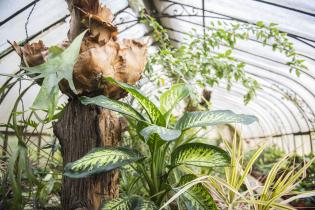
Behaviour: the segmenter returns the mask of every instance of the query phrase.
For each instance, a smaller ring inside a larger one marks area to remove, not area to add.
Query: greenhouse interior
[[[38,209],[43,210],[267,210],[315,209],[315,2],[310,0],[113,0],[0,0],[0,7],[0,210]]]

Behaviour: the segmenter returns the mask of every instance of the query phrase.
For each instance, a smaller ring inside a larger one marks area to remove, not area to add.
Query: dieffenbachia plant
[[[141,139],[148,147],[150,152],[147,157],[139,152],[132,148],[120,147],[111,147],[95,148],[80,159],[66,165],[64,174],[69,177],[74,178],[81,178],[123,167],[130,167],[135,170],[143,184],[148,196],[144,198],[138,195],[126,196],[106,202],[101,208],[102,210],[123,209],[137,210],[144,209],[158,209],[168,196],[176,191],[172,186],[180,187],[197,178],[193,173],[185,173],[185,169],[180,171],[182,177],[176,182],[172,176],[173,173],[183,167],[190,168],[192,172],[195,168],[208,168],[229,166],[230,162],[230,158],[227,152],[218,147],[204,143],[200,143],[185,141],[185,132],[192,128],[231,123],[236,123],[249,124],[256,121],[256,117],[250,115],[236,114],[231,111],[224,110],[197,112],[189,112],[185,113],[174,123],[170,121],[172,111],[179,102],[189,96],[190,90],[187,85],[179,84],[175,85],[164,93],[160,99],[160,109],[145,96],[140,93],[136,88],[130,85],[116,81],[111,78],[107,78],[107,80],[117,85],[132,95],[139,103],[146,113],[142,113],[128,104],[119,101],[113,100],[105,96],[97,96],[92,98],[86,97],[81,97],[81,102],[86,105],[92,104],[100,106],[120,113],[136,120],[138,133]],[[181,194],[182,203],[190,210],[192,206],[196,209],[217,209],[216,205],[211,195],[203,185],[199,183],[190,188],[184,193]]]

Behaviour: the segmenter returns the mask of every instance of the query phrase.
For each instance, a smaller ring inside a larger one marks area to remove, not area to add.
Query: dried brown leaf
[[[33,66],[39,65],[45,62],[45,59],[48,54],[48,48],[46,47],[45,46],[41,40],[40,41],[30,44],[26,44],[22,47],[21,47],[15,42],[14,41],[12,45],[13,47],[17,53],[22,59],[24,63],[24,65],[32,67]]]

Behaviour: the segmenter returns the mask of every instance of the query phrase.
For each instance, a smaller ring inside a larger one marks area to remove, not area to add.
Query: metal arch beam
[[[296,125],[297,125],[299,131],[303,131],[301,129],[301,127],[296,117],[296,116],[292,111],[287,105],[287,104],[282,101],[277,97],[273,94],[267,93],[266,91],[262,91],[258,93],[261,94],[263,93],[269,96],[269,97],[271,96],[273,98],[283,106],[285,107],[285,108],[290,114],[294,120]],[[284,116],[286,116],[287,121],[288,121],[292,131],[293,133],[293,127],[290,120],[288,119],[287,115],[284,114]],[[266,85],[262,85],[263,88],[264,86],[264,88],[272,90],[271,88]],[[303,117],[304,120],[307,126],[309,127],[307,123],[307,120]],[[281,92],[275,91],[279,94],[282,95]],[[285,113],[282,111],[281,111],[281,112]]]
[[[315,131],[314,126],[312,123],[311,125],[308,118],[305,114],[303,110],[302,112],[303,118],[306,122],[306,124],[308,127],[309,131],[311,131],[310,127],[312,127],[313,131],[314,129]],[[311,135],[309,132],[310,142],[311,150],[312,154],[314,150],[313,146],[313,142],[311,141],[313,141],[311,137]],[[288,86],[281,84],[291,91],[295,93],[295,91],[294,91],[290,88]],[[265,79],[270,80],[274,82],[277,82],[274,80],[269,78],[265,78]],[[304,104],[309,107],[309,104],[307,103]],[[309,108],[312,112],[313,113],[312,109],[310,108]],[[259,77],[258,75],[257,77]],[[260,77],[261,79],[261,76]]]
[[[302,132],[302,131],[299,124],[297,119],[290,108],[278,98],[277,97],[273,97],[276,99],[282,104],[287,107],[287,109],[290,113],[294,119],[296,123],[299,128],[300,131]],[[275,92],[274,91],[283,96],[284,96],[283,93],[277,90],[275,90],[270,87],[266,85],[263,85],[263,87],[264,87],[271,90],[271,92]],[[310,130],[310,127],[309,122],[306,116],[302,113],[302,117],[309,130]],[[261,80],[262,78],[262,80],[267,82],[267,83],[269,82],[265,81],[267,80],[260,77]],[[296,107],[298,111],[300,110],[298,109],[300,108]]]
[[[285,141],[284,136],[286,136],[287,133],[291,133],[296,132],[292,130],[294,129],[290,129],[293,131],[289,132],[279,132],[279,134],[273,134],[269,132],[269,134],[267,135],[263,135],[267,138],[268,136],[271,137],[276,136],[281,138],[281,142],[283,149],[285,146],[283,141]],[[255,103],[263,108],[265,107],[260,104],[261,102],[267,103],[262,100],[260,100],[257,98],[251,103]],[[297,148],[296,142],[295,135],[293,135],[293,140],[294,150],[298,149]],[[272,112],[268,112],[272,117],[273,118],[273,122],[277,122],[278,121],[274,119],[276,118],[272,115]],[[251,136],[246,139],[253,139],[258,138],[255,136]],[[242,95],[242,93],[241,93],[237,91],[233,90],[232,92],[238,92],[238,94]],[[279,116],[277,111],[274,112],[274,113]],[[220,87],[221,89],[225,89],[226,88]],[[274,105],[274,107],[278,107],[277,105]],[[285,119],[289,122],[290,122],[287,118]],[[282,122],[284,121],[280,120],[282,124],[284,123]],[[230,98],[227,98],[227,100],[230,100]],[[265,120],[268,122],[271,122],[267,120]],[[233,97],[237,97],[238,98],[237,96],[233,96]],[[260,103],[257,103],[258,100]],[[300,133],[301,133],[301,131],[297,132]],[[305,150],[302,147],[303,151]],[[282,113],[281,111],[278,113]],[[262,94],[262,92],[259,93]],[[265,97],[261,98],[264,99],[264,98]],[[275,99],[277,99],[276,96]],[[272,109],[275,110],[274,108]],[[271,103],[273,103],[272,101]],[[286,130],[285,128],[284,130]],[[277,123],[276,124],[277,126]],[[290,126],[290,123],[289,124]]]
[[[282,111],[283,110],[279,108],[278,109],[279,105],[284,107],[291,115],[299,129],[299,131],[301,131],[301,127],[300,127],[298,122],[295,116],[292,112],[290,108],[284,103],[280,100],[275,95],[267,93],[265,90],[257,92],[257,96],[261,96],[261,99],[260,99],[256,97],[252,102],[252,103],[261,102],[265,104],[265,106],[270,107],[272,107],[272,109],[275,110],[273,107],[277,107],[275,113],[278,117],[280,119],[284,118],[290,127],[292,133],[293,132],[294,132],[293,126],[287,115]],[[243,92],[239,91],[234,89],[235,90],[231,90],[231,92],[235,92],[240,95],[243,96]],[[271,101],[266,99],[267,97],[273,99]],[[285,127],[282,121],[281,123],[283,128],[285,128]],[[284,113],[281,115],[284,117],[280,117],[279,112],[280,113]],[[274,106],[270,106],[269,104],[270,103]],[[265,88],[269,88],[270,87],[265,86]],[[265,96],[266,94],[267,96],[266,98]],[[222,88],[224,87],[219,87]],[[275,102],[272,101],[274,100]]]
[[[15,17],[26,10],[32,6],[36,3],[40,1],[41,0],[35,0],[31,2],[22,8],[18,10],[8,17],[4,19],[4,20],[0,22],[0,27]]]
[[[178,15],[174,17],[162,16],[162,18],[172,18],[176,20],[181,21],[194,25],[201,27],[203,27],[203,25],[199,23],[197,23],[182,19],[178,18],[180,16]],[[315,61],[315,58],[313,58],[307,55],[300,53],[296,53],[300,56],[309,59],[313,61]],[[175,29],[163,26],[165,28],[169,30],[173,30],[173,31],[188,35],[188,32],[178,31]],[[249,40],[260,44],[264,44],[260,41],[252,38],[247,39]],[[315,48],[315,46],[309,44],[309,43],[299,39],[297,40],[301,42],[304,44],[310,45],[311,47]],[[214,17],[213,18],[219,19],[223,19],[225,18],[218,17]],[[266,43],[266,46],[273,47],[270,44]],[[229,20],[234,20],[232,19],[226,19]],[[201,15],[200,17],[202,17]]]
[[[264,136],[272,130],[271,128],[273,127],[274,122],[270,123],[267,123],[268,121],[265,115],[259,111],[257,111],[262,109],[256,104],[252,104],[252,106],[247,108],[252,111],[263,123],[258,123],[262,126],[263,134]],[[233,98],[229,97],[229,98],[225,95],[223,95],[218,97],[222,98],[222,100],[218,100],[218,103],[223,103],[223,101],[229,101],[233,103],[225,103],[225,106],[229,107],[229,109],[234,109],[235,111],[235,106],[238,107],[239,110],[243,110],[245,108],[240,105],[240,104],[235,98],[237,97],[233,96]]]
[[[253,109],[253,111],[263,117],[259,117],[265,121],[265,124],[269,126],[268,120],[266,117],[265,119],[266,113],[261,112],[263,111],[265,107],[261,104],[253,102],[248,108]],[[275,129],[273,130],[277,133],[282,133],[282,129],[278,126],[277,122],[278,122],[277,118],[272,114],[274,113],[268,112],[268,114],[271,118],[272,119],[271,123],[272,125],[271,127]],[[219,97],[221,97],[225,98],[229,101],[231,101],[231,97],[233,97],[233,103],[240,103],[235,99],[239,99],[239,97],[235,95],[229,95],[228,97],[222,94],[221,96],[219,93]],[[273,133],[270,127],[268,133]],[[234,90],[233,92],[235,93],[239,93],[238,92]],[[219,89],[224,89],[223,87],[219,87]],[[253,107],[261,107],[259,108],[255,108]],[[220,90],[218,91],[221,92]],[[244,108],[246,107],[241,107]],[[281,123],[282,125],[282,122]]]
[[[277,63],[282,65],[287,66],[286,64],[272,59],[270,58],[265,57],[257,54],[246,51],[246,50],[235,47],[234,49],[237,51],[240,51],[260,58],[265,59],[269,61]],[[190,35],[186,32],[182,31],[167,27],[163,27],[166,29],[170,31],[171,31],[182,34],[186,35]],[[308,72],[310,71],[306,71],[302,69],[300,71],[304,74],[310,77],[315,80],[315,76],[312,75]],[[177,42],[184,43],[180,41],[173,38],[172,39]],[[311,60],[315,61],[315,59],[310,58],[312,59]],[[202,27],[199,23],[198,25]],[[176,19],[179,20],[181,19]],[[196,23],[191,23],[194,24]],[[221,45],[224,46],[226,45]],[[310,59],[309,57],[308,59]]]
[[[252,22],[246,21],[242,19],[227,15],[212,11],[208,10],[205,10],[205,12],[207,12],[222,16],[233,19],[234,20],[245,23],[253,25],[257,25],[256,24]],[[171,0],[161,0],[162,2],[166,2],[170,3],[184,6],[189,7],[195,9],[202,10],[202,8],[197,7],[187,4],[175,2]],[[315,42],[315,40],[313,40],[303,37],[290,33],[283,31],[280,30],[280,32],[284,32],[290,37],[294,39],[299,38],[300,38],[304,39],[308,41]],[[299,41],[302,41],[298,39],[296,39]],[[313,47],[315,47],[314,45]]]
[[[297,126],[298,124],[299,131],[301,131],[301,129],[299,125],[295,116],[287,106],[287,105],[280,100],[275,96],[274,95],[270,95],[266,92],[265,91],[261,91],[256,94],[262,96],[262,99],[256,98],[251,102],[254,103],[260,102],[265,104],[261,107],[265,110],[265,106],[270,107],[274,110],[275,115],[277,115],[277,117],[273,117],[274,120],[280,118],[278,119],[284,119],[288,124],[290,126],[291,132],[294,132],[293,127],[290,120],[289,120],[287,115],[283,114],[281,116],[283,117],[280,117],[279,113],[285,113],[278,108],[280,104],[280,106],[282,106],[289,111],[289,112],[292,116],[292,117],[296,122]],[[231,90],[231,92],[234,92],[242,96],[243,96],[243,93],[240,91],[233,89],[235,90]],[[276,101],[276,102],[271,101],[264,99],[267,98],[263,95],[268,95],[268,97]],[[286,128],[284,125],[283,121],[281,120],[281,123],[284,130],[286,130]],[[270,103],[274,106],[271,106],[267,103]],[[281,130],[279,133],[283,133]],[[220,87],[218,88],[222,88],[224,87]],[[276,109],[274,108],[272,107],[276,107]]]
[[[258,67],[254,65],[246,63],[248,64],[246,65],[251,65],[260,69],[267,71],[267,72],[275,74],[281,77],[283,77],[291,81],[293,81],[294,84],[299,86],[303,89],[307,91],[304,91],[308,93],[315,98],[315,94],[308,89],[303,84],[296,81],[289,77],[287,77],[283,75],[273,71],[271,71],[265,68]],[[311,105],[309,105],[307,101],[305,101],[303,97],[291,88],[285,84],[283,83],[281,83],[282,86],[294,93],[300,96],[303,101],[303,102],[308,108],[312,113],[313,116],[315,116],[314,110],[312,109]],[[262,78],[267,78],[267,77],[255,74],[255,73],[248,72],[246,73],[251,74],[257,77]],[[274,81],[272,82],[277,83],[280,81],[275,81],[275,80],[268,77],[268,79]],[[314,126],[313,127],[314,129]]]
[[[38,36],[44,32],[45,32],[63,22],[71,15],[68,14],[66,15],[50,25],[49,25],[43,29],[39,32],[35,34],[34,34],[27,39],[21,42],[23,43],[20,44],[23,44],[30,41],[34,39]],[[15,50],[11,47],[9,47],[1,52],[0,53],[0,60],[6,56],[7,55],[14,51]],[[27,8],[22,8],[20,12],[18,13],[13,17],[11,19],[13,18],[21,12],[22,12],[34,4],[40,1],[41,0],[35,0],[29,4]],[[129,7],[126,7],[121,10],[120,10],[114,14],[115,17],[121,13]],[[1,23],[4,24],[4,23],[8,21],[2,21]],[[132,22],[134,22],[137,20],[133,20]],[[136,25],[135,23],[133,26]],[[122,23],[123,24],[127,22]],[[120,25],[119,23],[118,25]]]
[[[285,135],[282,135],[287,132],[280,131],[281,135],[280,137],[281,139],[281,144],[283,149],[285,148],[284,144],[284,140],[285,142],[287,138]],[[266,98],[262,97],[263,100],[261,100],[257,98],[251,103],[255,103],[258,104],[265,103],[267,107],[269,105],[264,101],[265,99]],[[285,127],[282,119],[278,113],[275,109],[276,108],[272,108],[274,111],[275,115],[277,115],[279,119],[281,119],[280,121],[284,130],[286,130],[286,127]],[[293,128],[291,123],[290,121],[285,114],[281,115],[284,116],[285,119],[288,123],[290,127],[292,132],[293,132]],[[275,107],[278,109],[278,103],[277,106],[274,102],[270,101],[266,101],[268,102],[274,105],[272,106]],[[255,137],[253,134],[252,136],[247,139],[253,139]],[[295,138],[292,140],[294,141],[294,145],[296,145]],[[259,95],[263,95],[262,94],[263,91],[259,92]],[[277,101],[279,99],[275,97],[274,97]],[[285,106],[287,110],[289,108]],[[295,119],[295,117],[293,114],[293,118]],[[265,134],[266,138],[268,137]],[[238,94],[242,95],[241,93]],[[282,104],[281,101],[280,104]],[[271,111],[270,114],[272,114]],[[299,129],[300,131],[300,126]],[[234,89],[233,91],[235,91]],[[283,105],[285,105],[284,103]],[[280,113],[282,113],[281,111]],[[258,93],[257,94],[258,96]],[[270,134],[269,135],[270,137]]]
[[[267,92],[263,91],[256,93],[260,95],[266,94],[270,97],[270,96],[280,103],[276,105],[274,102],[265,100],[265,98],[263,95],[261,99],[255,98],[255,100],[251,103],[256,103],[257,105],[257,101],[265,103],[267,107],[269,107],[268,103],[270,103],[274,106],[273,107],[277,107],[277,111],[273,108],[274,112],[278,117],[280,119],[282,119],[278,113],[283,113],[282,115],[288,123],[291,129],[291,133],[295,132],[291,123],[291,122],[285,114],[281,109],[278,109],[278,106],[279,104],[283,106],[290,112],[294,120],[295,120],[300,132],[302,132],[299,123],[298,123],[296,118],[289,107],[275,96],[273,95],[269,95]],[[281,139],[282,141],[283,139],[283,134],[288,133],[280,131],[279,134],[272,134],[275,135],[280,135]],[[281,120],[280,121],[284,130],[286,130],[284,125],[283,122],[285,121]],[[230,92],[238,92],[238,94],[243,95],[240,91],[233,90]],[[294,142],[295,147],[296,146],[296,142],[295,138],[293,138]],[[273,117],[274,121],[276,121],[277,117]],[[279,93],[280,95],[282,94],[280,93]],[[270,114],[272,114],[271,111]],[[219,87],[222,88],[224,87]],[[262,107],[264,108],[263,105]],[[304,120],[306,121],[305,118]],[[307,125],[307,122],[306,123]]]
[[[254,137],[255,136],[257,136],[257,132],[254,132],[254,134],[252,133],[248,136],[247,136],[248,138],[246,139],[250,139]],[[268,136],[271,136],[271,132],[272,133],[269,127],[269,131],[266,133],[262,135],[267,137],[266,138],[268,138]],[[266,122],[269,126],[270,122],[270,119],[263,119],[260,117],[259,117],[262,123],[262,121],[266,121],[265,124]],[[285,141],[284,136],[281,135],[280,137],[281,139],[281,143],[283,146],[283,143],[284,139]],[[223,96],[223,98],[225,98],[230,101],[231,101],[230,98],[231,97]],[[277,122],[276,121],[271,119],[271,122],[277,124]],[[258,106],[262,106],[260,104],[256,103],[254,103]],[[266,116],[264,115],[266,114],[262,113],[263,116]],[[256,115],[258,111],[255,111]],[[274,117],[272,116],[271,114],[272,117],[273,119]],[[272,114],[270,112],[268,113]],[[260,107],[259,109],[261,109]],[[261,124],[260,122],[259,124]],[[260,116],[260,113],[259,114]],[[284,146],[283,147],[284,149]]]
[[[250,55],[264,59],[269,61],[272,62],[285,66],[287,66],[287,64],[267,57],[263,56],[250,52],[246,51],[246,50],[235,47],[234,46],[233,50],[239,51]],[[167,30],[182,34],[187,35],[188,35],[187,33],[179,30],[174,29],[167,27],[164,28],[167,29]],[[309,71],[301,70],[300,70],[302,73],[306,75],[315,80],[315,76],[311,75]],[[177,40],[173,38],[171,38],[173,41],[181,43],[185,43],[184,42]],[[227,45],[223,45],[221,46],[225,46]],[[315,59],[312,60],[315,61]]]
[[[315,14],[301,10],[286,6],[282,5],[283,4],[279,4],[272,2],[270,2],[262,0],[251,0],[254,1],[261,3],[270,5],[278,7],[289,10],[299,13],[307,15],[314,17],[315,17]]]
[[[268,95],[269,97],[271,96],[263,91],[256,93],[262,96],[263,97],[261,99],[257,98],[251,103],[257,104],[262,107],[262,110],[264,110],[267,105],[267,107],[271,106],[267,103],[271,103],[274,107],[279,107],[279,104],[283,106],[287,109],[290,109],[285,105],[287,104],[282,103],[278,98],[272,95],[271,98],[274,98],[278,103],[278,105],[275,105],[275,102],[265,100],[265,97],[262,95]],[[281,119],[282,129],[279,129],[279,133],[283,133],[282,130],[286,130],[284,124],[282,120],[286,120],[288,123],[290,127],[292,132],[293,132],[293,127],[286,115],[282,115],[282,118],[276,111],[274,112],[267,112],[271,115],[274,122],[278,122],[277,121],[276,119]],[[235,93],[239,95],[239,96],[243,96],[243,93],[234,89],[234,90],[231,91],[231,93],[234,97],[233,93]],[[223,87],[220,86],[216,87],[223,90],[227,90]],[[263,103],[264,105],[265,106],[261,105],[263,104],[257,103],[257,101]],[[292,117],[296,120],[294,115],[292,113]],[[274,114],[278,116],[276,117],[274,115]],[[279,113],[282,113],[281,110]],[[297,121],[296,123],[298,124]],[[239,98],[238,96],[237,98]],[[275,110],[274,108],[273,110]]]
[[[257,111],[257,108],[256,103],[254,106],[248,108],[248,110],[250,110],[254,113],[255,113],[258,118],[262,120],[260,121],[263,123],[258,123],[259,126],[263,135],[266,136],[266,133],[271,130],[270,125],[271,124],[265,123],[268,121],[264,118],[266,117],[259,111]],[[216,102],[223,104],[223,102],[221,101],[229,101],[232,103],[225,103],[225,104],[228,108],[229,109],[236,111],[237,110],[243,113],[244,107],[240,105],[240,104],[237,100],[229,98],[228,99],[226,95],[224,95],[219,97],[224,98],[224,100],[219,100]],[[214,106],[215,107],[216,107],[215,103]],[[258,108],[258,109],[262,109],[260,108]],[[235,98],[234,96],[233,98]]]

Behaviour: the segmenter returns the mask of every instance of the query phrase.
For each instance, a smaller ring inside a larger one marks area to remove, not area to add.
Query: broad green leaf
[[[105,96],[97,96],[92,98],[86,97],[81,97],[80,100],[82,104],[86,105],[90,104],[94,104],[98,106],[104,107],[104,108],[112,110],[128,116],[140,121],[146,121],[146,119],[132,107],[129,105],[125,103],[115,100],[113,100]]]
[[[63,50],[54,46],[49,50],[50,54],[48,58],[47,62],[37,66],[31,67],[20,67],[26,71],[28,75],[37,75],[33,79],[45,78],[44,79],[41,89],[43,88],[45,90],[40,90],[39,94],[36,99],[33,107],[40,107],[40,109],[49,110],[50,106],[56,101],[51,101],[55,96],[58,88],[58,84],[62,79],[66,79],[68,82],[70,87],[75,94],[76,92],[72,77],[73,67],[77,60],[78,55],[80,50],[81,42],[86,32],[83,32],[72,41],[71,45],[67,49]],[[45,99],[40,99],[40,97],[45,97]],[[48,96],[44,96],[45,94],[49,94]]]
[[[141,130],[140,134],[144,137],[147,142],[148,140],[152,134],[157,134],[161,137],[160,138],[166,141],[171,141],[176,139],[181,135],[181,131],[179,130],[169,129],[164,127],[153,125],[154,126],[149,126]]]
[[[177,84],[175,85],[174,85],[168,90],[161,95],[160,100],[160,109],[163,114],[170,112],[174,109],[179,102],[188,96],[189,96],[190,92],[189,87],[185,84]]]
[[[48,110],[48,112],[51,116],[55,111],[55,109],[57,105],[58,101],[59,89],[57,84],[56,86],[57,80],[57,78],[55,74],[50,74],[44,79],[40,90],[33,103],[32,108],[35,109],[44,110]]]
[[[183,115],[178,121],[175,126],[175,129],[184,130],[189,128],[196,127],[209,126],[222,124],[235,123],[250,124],[256,121],[257,119],[255,116],[251,115],[236,114],[231,111],[227,110],[219,110],[215,111],[208,111],[204,112],[200,111],[196,112],[188,112]]]
[[[210,167],[225,166],[229,164],[230,162],[230,158],[227,152],[218,147],[211,145],[200,143],[191,143],[189,144],[185,144],[176,148],[172,154],[171,155],[171,163],[173,166],[180,165],[188,165],[202,167]]]
[[[66,164],[65,169],[64,175],[73,178],[79,178],[86,177],[93,174],[97,174],[103,172],[111,171],[112,170],[131,163],[143,158],[139,152],[123,147],[105,147],[101,148],[96,148],[92,150],[80,159],[70,163]]]
[[[67,79],[69,83],[70,88],[76,93],[75,87],[74,86],[72,77],[73,67],[77,60],[78,55],[80,50],[81,42],[86,32],[87,31],[83,31],[80,35],[76,37],[68,48],[63,51],[59,51],[60,54],[54,54],[54,56],[46,62],[40,65],[32,67],[20,67],[25,70],[30,74],[40,74],[34,78],[44,78],[50,74],[56,74],[56,75],[59,80],[58,82],[62,79]],[[51,50],[55,53],[57,53],[55,49]]]
[[[142,197],[138,196],[129,196],[127,197],[117,198],[104,203],[100,209],[101,210],[157,210],[157,209],[153,202],[145,200]]]
[[[160,111],[152,101],[151,101],[145,96],[140,93],[139,90],[132,86],[128,84],[119,82],[110,77],[106,78],[108,81],[118,85],[120,87],[125,90],[133,96],[141,105],[145,110],[150,118],[151,122],[158,125],[164,126],[165,124],[165,120],[161,112]]]
[[[201,183],[199,183],[194,185],[182,194],[181,197],[183,200],[188,210],[217,210],[217,206],[210,193]],[[181,176],[180,185],[184,185],[196,179],[198,177],[192,174]]]

